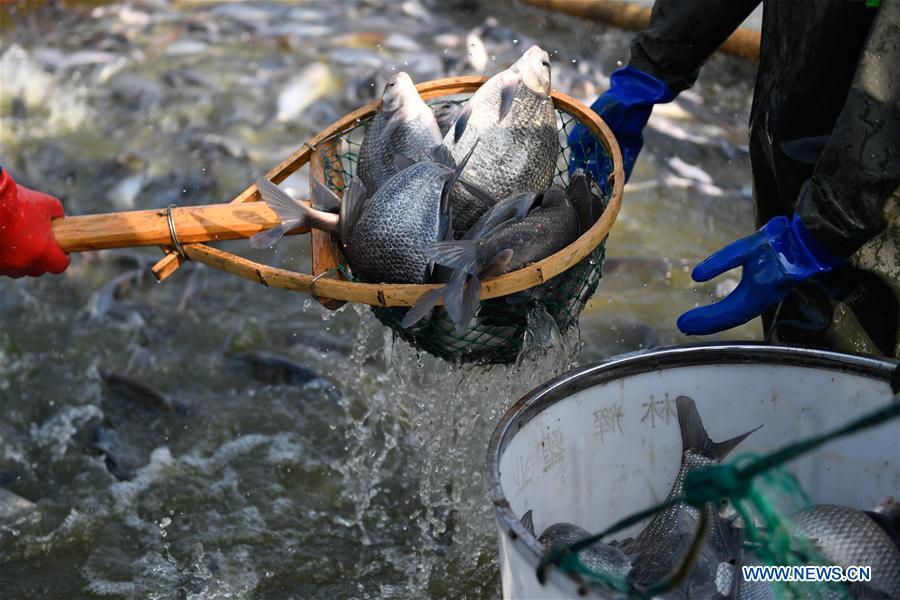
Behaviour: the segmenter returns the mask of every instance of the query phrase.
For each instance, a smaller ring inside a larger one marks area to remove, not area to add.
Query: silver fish
[[[562,189],[552,188],[544,192],[520,194],[497,203],[468,231],[462,240],[439,242],[426,246],[425,253],[436,263],[453,269],[447,286],[425,293],[404,318],[402,325],[407,326],[416,322],[432,310],[439,298],[443,298],[445,309],[457,327],[457,333],[465,332],[480,302],[481,278],[506,273],[547,257],[570,244],[578,236],[578,218],[571,203]]]
[[[883,528],[867,513],[844,506],[824,505],[815,505],[797,512],[792,517],[797,532],[809,538],[828,563],[845,567],[859,565],[871,566],[872,580],[864,584],[854,584],[853,593],[865,597],[876,597],[895,598],[900,592],[900,549],[891,538],[890,533]]]
[[[495,198],[505,198],[528,191],[547,189],[551,182],[560,148],[553,105],[551,98],[549,55],[537,46],[532,46],[509,68],[491,78],[479,88],[459,113],[452,130],[445,135],[444,144],[458,162],[478,142],[478,147],[464,173],[464,179],[483,188]],[[467,231],[490,206],[464,188],[456,188],[451,197],[454,229],[458,232]]]
[[[602,542],[597,542],[580,551],[578,557],[584,566],[598,573],[604,573],[616,578],[623,580],[627,579],[632,569],[631,559],[623,553],[620,549]],[[549,525],[537,539],[548,550],[557,545],[571,545],[590,536],[590,532],[576,525],[569,523],[561,522]],[[533,511],[529,509],[521,519],[522,523],[534,536]]]
[[[652,585],[670,573],[680,560],[678,550],[683,537],[681,524],[685,521],[682,512],[688,512],[690,517],[695,520],[699,518],[699,511],[683,503],[678,503],[657,513],[645,529],[634,539],[623,544],[623,551],[629,554],[638,554],[634,563],[636,583],[642,586]],[[676,398],[676,406],[681,433],[683,448],[681,466],[667,498],[671,499],[682,494],[685,474],[700,467],[718,464],[725,456],[756,429],[752,430],[723,442],[714,442],[709,438],[693,400],[684,395]],[[706,508],[710,512],[706,536],[707,541],[720,557],[728,554],[727,544],[716,507],[711,504]]]
[[[398,153],[416,160],[424,158],[427,152],[441,144],[442,135],[434,114],[420,97],[411,78],[404,72],[399,72],[388,81],[383,93],[380,106],[365,135],[360,150],[358,175],[367,192],[373,194],[396,173],[394,158]]]

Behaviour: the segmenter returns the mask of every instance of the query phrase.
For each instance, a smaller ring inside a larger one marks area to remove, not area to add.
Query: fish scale
[[[408,167],[387,181],[378,192],[368,200],[360,218],[353,226],[348,240],[344,240],[344,252],[357,275],[365,281],[391,283],[427,283],[430,261],[422,251],[424,245],[438,240],[441,229],[440,203],[442,190],[452,171],[447,167],[431,162],[421,162]]]
[[[436,121],[428,122],[418,119],[407,122],[392,133],[389,140],[381,140],[381,134],[387,123],[387,117],[382,113],[378,113],[373,119],[361,145],[358,175],[369,193],[374,193],[396,173],[393,159],[396,154],[403,154],[413,159],[423,158],[424,153],[441,143]]]
[[[796,513],[793,518],[797,530],[808,537],[828,562],[846,567],[853,565],[870,565],[872,579],[861,587],[875,590],[889,597],[896,597],[900,592],[900,551],[888,535],[871,517],[860,511],[848,507],[835,505],[816,505]]]

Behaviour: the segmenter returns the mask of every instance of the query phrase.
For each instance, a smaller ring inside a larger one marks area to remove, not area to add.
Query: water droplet
[[[160,528],[165,528],[169,526],[172,522],[171,518],[167,517],[164,517],[159,523]]]
[[[512,39],[513,44],[518,44],[519,42],[519,40],[514,38],[513,41]]]

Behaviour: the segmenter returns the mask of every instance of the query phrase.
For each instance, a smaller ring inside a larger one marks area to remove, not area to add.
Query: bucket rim
[[[513,512],[503,490],[500,477],[500,458],[517,432],[540,412],[582,390],[611,381],[652,371],[678,367],[725,364],[765,364],[809,367],[860,375],[890,383],[893,374],[900,366],[900,361],[874,356],[845,353],[824,349],[768,344],[764,342],[717,342],[669,346],[623,354],[575,368],[546,382],[526,394],[510,407],[499,420],[490,439],[486,455],[486,473],[493,510],[502,535],[508,537],[511,545],[535,569],[544,551],[535,536],[527,531]],[[554,579],[561,575],[579,596],[587,596],[589,592],[577,575],[566,575],[553,568],[548,575]]]

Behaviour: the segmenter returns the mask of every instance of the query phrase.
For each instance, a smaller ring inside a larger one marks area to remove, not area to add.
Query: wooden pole
[[[326,174],[325,163],[326,159],[331,164],[340,160],[338,146],[340,140],[330,139],[320,143],[310,157],[310,178],[324,184],[329,183],[339,188],[344,188],[344,182],[338,173],[333,170],[330,174]],[[313,230],[310,235],[311,241],[311,269],[314,276],[322,276],[337,267],[339,263],[332,249],[331,236],[326,232],[318,230]],[[316,297],[317,301],[330,310],[335,310],[343,306],[345,302],[327,298]]]
[[[622,29],[640,31],[649,28],[652,9],[621,0],[519,0],[522,2],[542,9],[554,11],[609,24]],[[760,32],[740,27],[723,44],[718,50],[752,60],[759,60]]]
[[[62,250],[68,253],[113,248],[160,245],[174,247],[166,208],[58,218],[52,221],[53,233]],[[244,204],[218,204],[188,207],[177,207],[172,209],[172,221],[179,243],[186,244],[218,240],[245,238],[279,225],[280,221],[275,213],[263,201]],[[292,230],[292,234],[307,233],[309,229]]]

